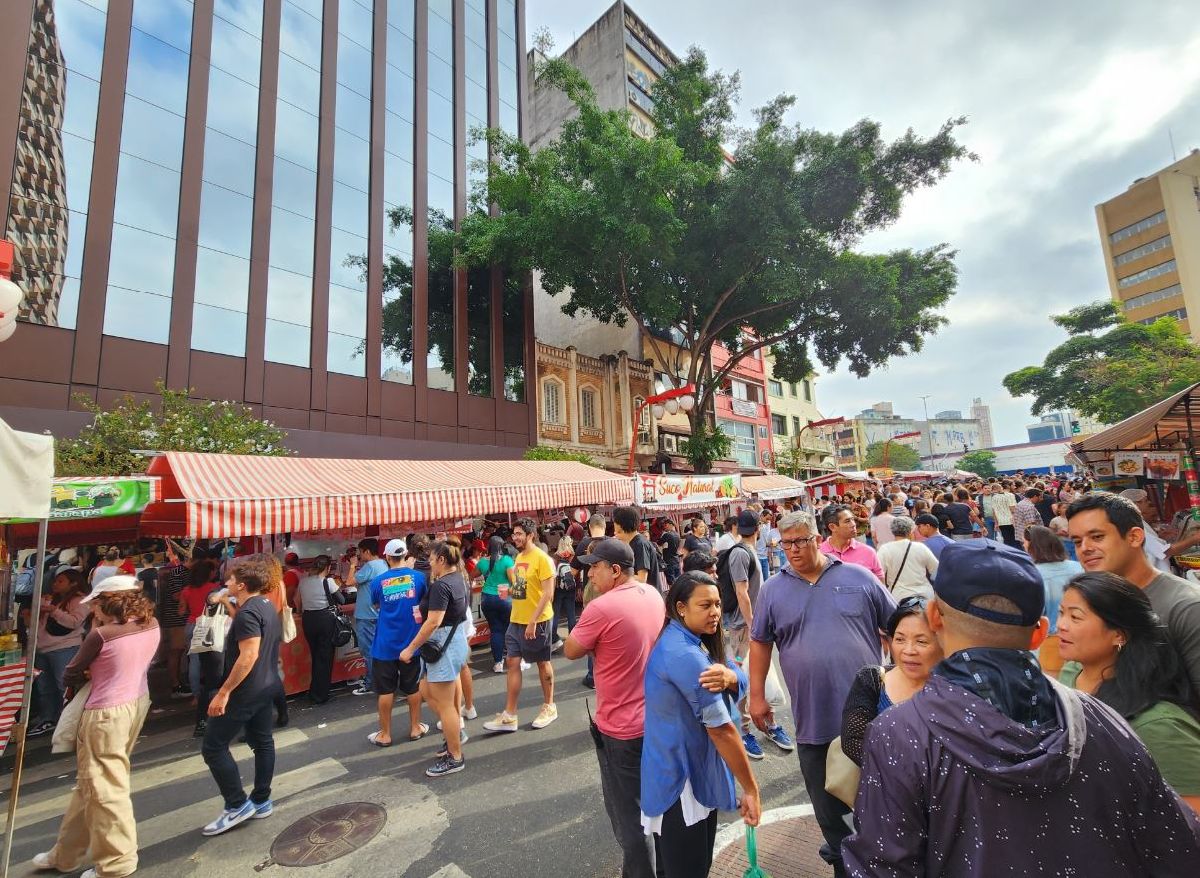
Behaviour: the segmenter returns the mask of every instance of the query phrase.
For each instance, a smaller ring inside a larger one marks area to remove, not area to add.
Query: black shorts
[[[390,660],[375,659],[372,663],[372,671],[375,691],[379,694],[398,694],[407,697],[417,693],[424,665],[419,657],[414,657],[411,662],[403,662],[398,659]]]

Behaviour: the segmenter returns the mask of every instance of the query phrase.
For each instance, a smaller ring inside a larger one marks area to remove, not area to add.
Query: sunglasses
[[[898,610],[922,609],[926,606],[927,600],[921,596],[915,595],[911,595],[902,599],[897,606]]]

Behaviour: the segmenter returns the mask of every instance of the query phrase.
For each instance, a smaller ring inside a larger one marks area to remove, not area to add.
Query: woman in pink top
[[[150,707],[146,673],[159,644],[160,634],[153,603],[142,593],[139,581],[133,576],[116,575],[103,580],[86,599],[93,608],[94,626],[64,674],[65,684],[74,691],[90,680],[91,686],[76,736],[77,782],[63,818],[54,848],[33,858],[36,868],[72,872],[79,868],[89,850],[95,867],[84,872],[82,878],[122,878],[136,871],[138,863],[136,825],[130,795],[130,756]]]
[[[43,596],[39,628],[36,640],[35,666],[41,672],[35,680],[36,704],[41,720],[30,727],[29,736],[43,735],[52,731],[62,711],[64,700],[63,675],[68,664],[75,656],[83,640],[83,624],[88,614],[88,607],[82,601],[88,590],[85,578],[80,571],[70,568],[58,573],[52,581],[50,594]]]

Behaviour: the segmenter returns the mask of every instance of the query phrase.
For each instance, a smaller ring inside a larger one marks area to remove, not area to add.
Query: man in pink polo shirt
[[[644,726],[644,680],[646,664],[665,619],[664,602],[656,586],[639,581],[633,574],[634,556],[629,544],[611,537],[594,543],[578,563],[587,566],[589,580],[600,594],[587,605],[564,645],[564,655],[572,661],[593,654],[597,710],[590,729],[597,748],[604,802],[615,836],[623,852],[623,878],[655,878],[648,842],[641,825],[640,800],[640,768]]]
[[[874,549],[856,539],[857,523],[850,508],[845,505],[832,505],[823,510],[822,520],[830,536],[821,543],[820,551],[837,558],[845,563],[857,564],[870,570],[878,580],[883,581],[883,571]]]

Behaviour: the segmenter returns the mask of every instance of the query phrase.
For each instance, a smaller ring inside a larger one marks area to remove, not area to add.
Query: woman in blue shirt
[[[712,862],[718,810],[739,810],[748,825],[757,825],[760,814],[760,794],[734,717],[736,703],[747,693],[748,677],[731,663],[719,662],[725,654],[721,626],[721,603],[717,581],[703,572],[689,572],[676,579],[667,596],[667,621],[650,655],[645,676],[645,721],[641,768],[641,820],[648,834],[657,834],[656,851],[667,878],[697,878],[707,876]],[[734,784],[735,775],[744,792],[739,801]]]

